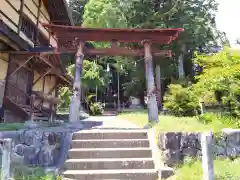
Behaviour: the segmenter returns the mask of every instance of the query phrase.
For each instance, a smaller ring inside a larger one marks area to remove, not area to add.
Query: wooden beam
[[[137,49],[119,48],[108,48],[94,49],[84,48],[83,52],[84,52],[85,55],[91,55],[110,56],[143,56],[144,54],[144,49]],[[40,52],[26,52],[22,51],[20,52],[10,51],[12,52],[6,51],[7,53],[18,54],[24,54],[43,55],[51,55],[65,53],[69,53],[73,54],[76,53],[76,49],[74,48],[51,48],[47,49],[44,49]],[[152,49],[151,52],[153,56],[166,57],[171,57],[172,55],[172,51],[170,50],[164,50]]]
[[[58,84],[57,82],[49,91],[47,94],[49,95],[53,94],[52,93],[56,88]]]
[[[169,44],[178,37],[179,33],[183,31],[185,29],[180,28],[158,29],[160,28],[152,29],[128,29],[106,28],[85,28],[74,26],[65,26],[61,25],[45,24],[42,25],[48,28],[52,31],[56,33],[58,37],[58,39],[62,39],[63,38],[69,40],[78,36],[79,40],[86,41],[101,41],[99,42],[111,41],[114,39],[118,41],[119,42],[139,42],[143,41],[147,39],[152,41],[152,43],[167,44]]]
[[[51,68],[43,74],[36,80],[33,82],[33,86],[41,79],[50,73],[53,69],[54,68]]]
[[[31,48],[29,44],[23,40],[22,40],[18,34],[13,32],[3,21],[0,21],[0,31],[4,33],[8,38],[15,42],[16,42],[17,45],[23,49],[29,51],[30,47]],[[17,26],[9,17],[4,15],[0,9],[0,15],[2,15],[9,20],[9,21],[13,23],[16,28],[18,28],[18,24]]]
[[[46,77],[44,75],[42,87],[42,91],[44,94],[45,88]]]
[[[56,68],[49,62],[48,58],[47,60],[45,56],[44,58],[44,56],[40,54],[40,55],[35,56],[37,57],[51,67],[52,68]]]
[[[34,47],[36,47],[38,42],[39,33],[40,29],[39,29],[40,15],[41,3],[42,5],[41,0],[38,0],[38,5],[37,20],[36,24],[37,28],[37,33],[35,38]]]
[[[21,67],[29,71],[32,71],[32,69],[26,66],[24,67],[25,66]],[[15,63],[20,66],[22,65],[22,63],[18,61],[13,61],[13,63]]]
[[[89,55],[109,56],[144,56],[144,49],[133,49],[121,48],[117,48],[113,47],[115,48],[96,49],[84,49],[84,54]],[[167,50],[152,50],[152,55],[155,56],[169,57],[171,55],[171,51]]]
[[[27,60],[22,63],[17,69],[13,71],[10,75],[11,76],[14,74],[28,63],[34,56],[30,56]]]
[[[18,36],[20,33],[22,24],[23,10],[24,4],[24,0],[21,0],[21,3],[19,13],[19,18],[18,31]]]

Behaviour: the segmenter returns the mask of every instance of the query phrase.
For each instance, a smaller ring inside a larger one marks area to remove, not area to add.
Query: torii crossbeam
[[[79,121],[80,102],[81,84],[81,78],[82,64],[84,55],[97,55],[114,56],[118,55],[127,56],[145,56],[145,65],[147,85],[148,97],[148,115],[149,123],[155,123],[159,121],[158,116],[158,108],[156,98],[154,77],[152,60],[152,56],[170,56],[172,51],[166,50],[160,50],[152,49],[151,46],[153,44],[169,44],[178,37],[179,33],[184,30],[180,28],[176,29],[118,29],[90,28],[86,28],[71,26],[65,26],[49,24],[43,24],[43,26],[49,29],[55,36],[58,41],[58,47],[54,52],[76,52],[76,64],[73,89],[74,95],[73,93],[72,101],[70,107],[70,114],[69,118],[72,123]],[[84,43],[88,41],[103,42],[112,42],[112,48],[98,49],[87,49]],[[116,47],[118,42],[121,43],[141,43],[144,48],[142,49],[128,49],[120,47]]]

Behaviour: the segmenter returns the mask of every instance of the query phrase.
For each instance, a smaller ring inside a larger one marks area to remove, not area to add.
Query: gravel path
[[[140,128],[136,125],[126,120],[118,118],[119,117],[113,116],[100,116],[98,117],[91,117],[87,119],[83,120],[84,124],[86,128],[89,128],[88,125],[92,125],[92,128],[109,128],[126,129],[138,129]]]

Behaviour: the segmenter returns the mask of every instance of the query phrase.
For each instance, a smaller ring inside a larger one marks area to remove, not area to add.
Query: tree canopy
[[[193,76],[194,72],[192,59],[194,56],[194,51],[203,52],[203,49],[208,49],[212,47],[218,47],[229,43],[224,33],[217,30],[215,19],[215,14],[219,5],[216,0],[131,0],[133,1],[125,0],[70,0],[69,4],[73,11],[73,18],[76,25],[81,25],[85,27],[112,28],[184,28],[184,32],[181,33],[177,41],[170,45],[166,46],[156,46],[156,48],[164,49],[164,48],[173,50],[173,57],[165,59],[163,58],[154,58],[154,64],[161,64],[161,75],[163,80],[163,84],[167,84],[171,76],[176,77],[177,71],[177,60],[179,53],[184,52],[184,64],[186,75]],[[115,71],[119,71],[120,63],[123,68],[120,75],[121,89],[125,94],[138,96],[143,99],[146,85],[144,73],[144,62],[142,57],[132,58],[110,57],[101,58],[101,67],[105,69],[107,63],[111,65]],[[96,47],[105,47],[109,44],[103,43],[91,43]],[[92,68],[87,69],[92,77],[98,74],[95,72],[91,72]],[[89,88],[97,81],[90,80]],[[142,46],[135,44],[127,45],[132,46]]]

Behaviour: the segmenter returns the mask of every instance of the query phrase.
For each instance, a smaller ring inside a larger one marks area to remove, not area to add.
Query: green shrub
[[[199,109],[199,104],[198,99],[190,89],[191,88],[185,88],[180,85],[171,84],[170,86],[169,84],[169,89],[167,93],[164,98],[164,107],[172,114],[176,116],[192,116],[196,115]]]
[[[211,106],[212,105],[216,105],[218,102],[216,98],[215,92],[211,91],[207,91],[205,92],[204,93],[204,94],[202,98],[203,99],[201,99],[205,106],[206,105]]]
[[[227,127],[238,128],[240,127],[240,124],[238,119],[230,116],[228,115],[222,114],[210,113],[206,113],[202,115],[200,115],[199,114],[198,119],[201,123],[205,124],[209,124],[210,123],[217,122],[215,123],[220,122],[222,124],[226,125]]]
[[[103,104],[98,102],[99,103],[94,103],[90,104],[90,114],[94,116],[98,115],[102,115],[104,111],[104,107]]]
[[[206,113],[198,116],[198,120],[204,124],[208,124],[216,120],[218,120],[218,116],[217,118],[216,114],[212,113]]]
[[[11,176],[12,176],[12,180],[62,180],[62,178],[61,177],[56,175],[52,173],[47,175],[45,172],[46,171],[42,168],[32,168],[25,166],[17,166],[12,169]],[[0,176],[1,174],[1,167],[0,169]]]
[[[0,131],[16,131],[24,128],[24,123],[1,123],[0,126]]]

